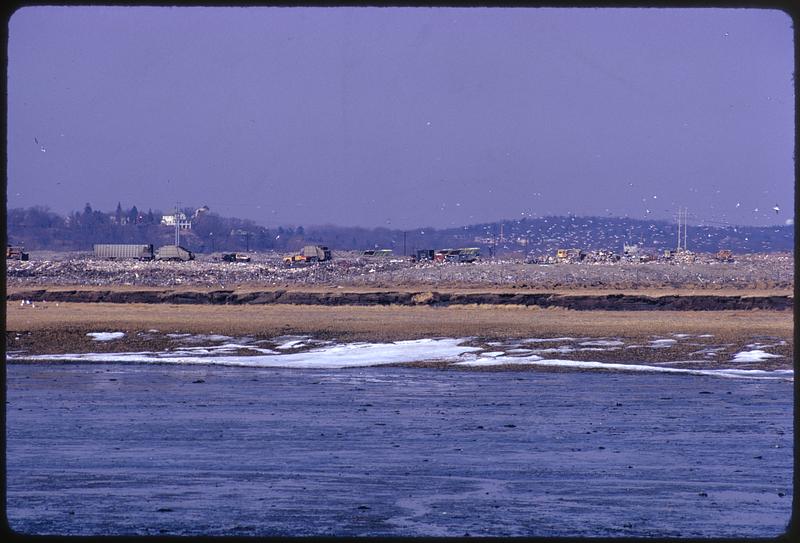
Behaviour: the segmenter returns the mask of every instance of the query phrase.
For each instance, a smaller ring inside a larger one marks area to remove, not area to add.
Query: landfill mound
[[[610,262],[544,264],[528,263],[519,259],[485,259],[470,263],[447,263],[415,262],[407,258],[363,258],[354,253],[336,253],[332,261],[297,267],[286,267],[279,253],[251,253],[251,262],[225,262],[217,255],[199,255],[196,261],[174,262],[96,259],[88,253],[47,253],[40,256],[32,252],[30,261],[7,260],[7,287],[53,286],[162,287],[192,286],[225,289],[245,286],[282,288],[299,287],[353,287],[378,288],[419,287],[419,291],[447,288],[516,288],[552,291],[578,289],[607,290],[677,289],[708,290],[793,290],[794,257],[792,253],[779,253],[736,255],[734,262],[719,262],[711,255],[697,255],[690,261]]]

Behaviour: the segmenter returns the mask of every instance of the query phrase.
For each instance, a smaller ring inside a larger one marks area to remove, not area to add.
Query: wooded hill
[[[328,245],[332,250],[392,249],[396,255],[412,254],[418,249],[437,249],[451,247],[479,247],[484,255],[513,253],[536,256],[554,253],[557,248],[580,248],[586,251],[605,250],[622,253],[623,244],[636,244],[654,251],[677,248],[677,224],[664,221],[650,221],[625,218],[610,218],[563,216],[509,220],[444,229],[425,227],[406,230],[336,226],[286,226],[267,228],[249,220],[221,216],[209,210],[193,217],[194,210],[187,209],[183,212],[192,219],[192,229],[181,230],[181,244],[196,252],[263,250],[294,251],[306,244]],[[28,250],[70,250],[91,251],[94,243],[151,243],[157,246],[174,243],[174,227],[161,225],[162,211],[140,211],[134,206],[125,210],[119,204],[115,212],[94,211],[88,203],[83,211],[61,216],[44,207],[19,208],[7,210],[7,235],[9,244],[23,246]],[[707,226],[690,224],[686,237],[688,249],[697,252],[715,252],[721,249],[730,249],[736,253],[794,251],[794,226],[753,227],[749,226]]]

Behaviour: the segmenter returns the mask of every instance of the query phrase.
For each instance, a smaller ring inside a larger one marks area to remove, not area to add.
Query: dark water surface
[[[206,366],[12,363],[7,365],[7,513],[11,529],[28,534],[385,535],[681,536],[770,537],[783,533],[790,518],[792,495],[792,383],[686,375],[606,373],[482,372],[385,367],[345,370],[301,370]]]

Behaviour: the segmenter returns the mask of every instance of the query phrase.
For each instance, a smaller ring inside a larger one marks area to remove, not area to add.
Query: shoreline
[[[209,334],[266,339],[289,335],[300,335],[339,342],[370,342],[381,343],[424,338],[475,338],[484,342],[525,338],[620,338],[631,344],[645,344],[655,338],[686,334],[694,336],[711,335],[715,345],[725,345],[724,355],[729,356],[751,343],[782,341],[783,345],[775,350],[782,357],[765,365],[771,367],[791,367],[793,359],[793,313],[789,311],[574,311],[566,309],[517,306],[397,306],[215,305],[79,303],[48,302],[29,304],[6,302],[6,349],[30,354],[151,351],[175,346],[163,336],[172,333]],[[635,348],[604,352],[589,352],[577,356],[586,360],[630,362],[643,361],[657,362],[681,359],[697,348],[687,345],[676,349]],[[126,334],[122,339],[105,342],[93,341],[87,333],[122,330]],[[159,330],[161,339],[154,338],[151,330]]]
[[[729,290],[719,291],[691,290],[685,291],[652,289],[634,290],[591,290],[577,289],[552,291],[522,288],[514,289],[504,288],[484,289],[472,287],[459,289],[394,288],[306,288],[290,287],[282,288],[244,287],[217,289],[188,286],[180,288],[124,287],[47,286],[43,288],[29,288],[15,287],[7,290],[6,301],[141,304],[245,305],[294,304],[308,306],[491,306],[516,306],[578,310],[635,311],[659,310],[698,311],[743,310],[791,310],[793,306],[793,293],[785,290]]]

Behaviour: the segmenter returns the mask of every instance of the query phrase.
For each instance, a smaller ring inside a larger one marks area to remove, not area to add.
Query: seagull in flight
[[[774,210],[777,215],[780,211],[780,209],[778,205],[776,204],[772,209]]]

